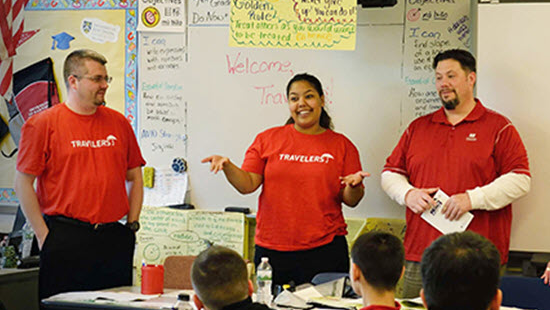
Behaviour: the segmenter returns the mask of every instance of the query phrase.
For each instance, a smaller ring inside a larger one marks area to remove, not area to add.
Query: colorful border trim
[[[137,48],[137,9],[128,9],[126,12],[126,33],[125,38],[126,42],[125,55],[126,62],[125,69],[125,111],[124,113],[127,119],[133,127],[136,137],[138,137],[138,123],[137,92],[136,79],[137,81],[137,65],[138,63]]]
[[[119,9],[137,9],[137,0],[31,0],[24,9],[29,10],[77,10],[81,9],[90,10]]]
[[[137,130],[138,126],[137,89],[136,85],[137,71],[137,21],[136,17],[137,13],[137,0],[54,0],[30,0],[24,10],[35,11],[46,10],[93,10],[122,9],[126,10],[125,21],[125,105],[124,114],[132,126],[137,138],[138,132]],[[13,204],[19,204],[13,188],[0,188],[0,203]]]
[[[0,203],[11,204],[16,205],[20,204],[16,196],[15,191],[14,189],[10,188],[0,188]]]

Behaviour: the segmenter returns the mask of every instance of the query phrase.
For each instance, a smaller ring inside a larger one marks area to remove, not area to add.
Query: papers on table
[[[313,307],[314,306],[308,304],[305,299],[303,299],[295,294],[287,290],[285,290],[279,294],[275,299],[274,302],[277,306],[282,307],[288,308],[303,309],[308,309]]]
[[[298,287],[295,293],[285,290],[273,301],[277,306],[301,309],[313,308],[318,309],[328,308],[337,309],[359,309],[363,307],[362,303],[362,299],[347,298],[343,298],[345,282],[347,278],[343,277],[338,279],[313,286],[312,285],[300,286]]]
[[[50,297],[44,300],[44,303],[51,305],[66,305],[70,304],[87,305],[106,305],[118,307],[124,307],[140,309],[171,309],[177,299],[178,293],[186,293],[192,296],[193,290],[173,290],[167,289],[167,292],[163,294],[156,294],[146,295],[138,293],[140,288],[132,287],[124,287],[122,288],[94,291],[88,291],[61,293]]]
[[[436,205],[422,213],[421,218],[422,218],[435,228],[439,230],[441,233],[446,234],[465,231],[468,226],[473,218],[473,214],[469,212],[464,213],[458,220],[451,221],[446,219],[442,211],[444,205],[449,198],[449,196],[441,190],[438,190],[433,198],[436,203]]]
[[[159,297],[159,294],[151,295],[145,295],[137,293],[127,292],[114,292],[92,291],[86,291],[82,292],[75,292],[61,293],[53,296],[48,299],[54,301],[108,301],[125,303],[126,302],[139,301],[143,301]]]

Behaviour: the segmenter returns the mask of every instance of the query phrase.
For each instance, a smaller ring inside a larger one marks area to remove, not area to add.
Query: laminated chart
[[[283,1],[275,0],[231,0],[229,45],[232,46],[301,49],[349,50],[354,50],[356,38],[357,6],[356,0],[287,0]]]

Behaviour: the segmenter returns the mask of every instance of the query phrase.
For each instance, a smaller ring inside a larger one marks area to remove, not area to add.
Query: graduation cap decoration
[[[52,50],[58,49],[62,50],[66,50],[70,48],[70,41],[74,40],[75,38],[67,33],[66,32],[62,32],[53,36],[52,37],[53,40],[52,45]]]

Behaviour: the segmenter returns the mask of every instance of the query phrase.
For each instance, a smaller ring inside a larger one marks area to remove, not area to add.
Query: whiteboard
[[[366,195],[356,208],[343,208],[345,217],[371,217],[404,218],[405,209],[389,199],[380,186],[380,173],[387,157],[397,143],[403,129],[414,116],[415,101],[420,97],[433,97],[433,90],[430,94],[422,89],[436,89],[432,84],[433,74],[425,53],[435,55],[437,47],[432,47],[443,41],[458,42],[466,34],[451,26],[461,24],[470,7],[470,2],[446,3],[411,2],[399,1],[396,6],[389,8],[359,9],[356,45],[355,51],[300,50],[227,47],[229,26],[220,24],[191,24],[186,35],[187,60],[178,71],[163,77],[181,86],[186,109],[186,144],[181,155],[187,159],[190,190],[186,199],[200,209],[220,211],[227,206],[246,206],[256,211],[259,192],[243,196],[231,187],[222,173],[215,175],[209,172],[209,164],[200,164],[201,159],[213,154],[225,155],[240,167],[246,150],[260,131],[286,123],[289,114],[285,91],[288,80],[296,73],[308,72],[318,77],[323,82],[327,110],[333,119],[336,131],[345,134],[358,148],[364,169],[373,175],[365,181]],[[157,151],[145,155],[147,162],[156,168],[168,168],[175,154]],[[420,60],[424,61],[420,70],[404,70],[403,67]],[[410,97],[412,87],[419,93],[418,97]],[[419,19],[415,19],[411,12],[422,12]],[[446,48],[466,46],[451,43]],[[415,42],[429,47],[413,47]],[[413,83],[422,80],[422,87]],[[405,75],[411,83],[405,83]],[[422,55],[416,56],[421,49]]]
[[[514,250],[546,252],[550,251],[550,243],[548,239],[550,235],[550,214],[548,207],[550,192],[544,179],[550,174],[550,165],[548,161],[550,150],[550,129],[549,125],[550,106],[547,101],[549,85],[546,77],[550,69],[550,60],[547,53],[550,48],[550,19],[550,3],[539,3],[521,4],[496,4],[478,5],[478,67],[477,94],[484,104],[510,118],[520,134],[528,152],[532,177],[531,190],[529,194],[513,203],[513,217],[510,249]]]
[[[401,73],[404,3],[391,8],[363,11],[360,17],[355,51],[325,51],[249,48],[228,48],[228,27],[190,27],[188,44],[189,54],[186,85],[189,92],[186,97],[188,104],[188,153],[190,193],[191,202],[202,209],[220,210],[229,205],[247,206],[256,211],[259,192],[245,196],[241,195],[229,185],[222,173],[214,175],[209,172],[209,166],[199,162],[203,158],[215,153],[227,156],[240,167],[245,151],[259,132],[271,127],[284,124],[289,115],[288,106],[284,98],[287,81],[296,73],[307,72],[318,77],[324,85],[328,111],[334,122],[336,131],[343,133],[355,143],[360,152],[363,168],[373,174],[366,182],[367,192],[365,197],[356,209],[344,208],[347,217],[366,217],[366,214],[402,218],[405,211],[392,202],[383,192],[379,185],[379,174],[386,157],[394,146],[399,136],[399,122],[401,94]],[[234,69],[241,64],[246,65],[248,61],[248,71]],[[272,70],[265,69],[267,63],[277,63]]]

